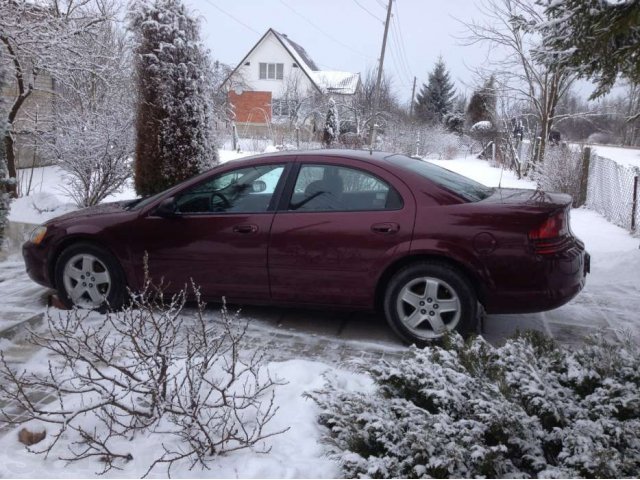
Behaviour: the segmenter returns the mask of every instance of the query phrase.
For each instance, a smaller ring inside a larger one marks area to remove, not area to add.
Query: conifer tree
[[[535,52],[535,57],[554,69],[567,69],[593,81],[596,87],[590,98],[601,97],[610,91],[619,75],[626,77],[631,83],[640,84],[640,1],[636,0],[613,1],[599,0],[566,0],[562,1],[538,0],[545,8],[545,14],[548,20],[540,24],[539,29],[543,36],[543,46]]]
[[[340,130],[340,126],[338,114],[335,102],[333,98],[329,98],[329,105],[325,122],[323,138],[323,142],[326,147],[329,147],[337,141],[339,136]]]
[[[495,78],[492,75],[484,84],[481,88],[475,90],[469,102],[466,112],[466,120],[469,128],[478,122],[483,121],[489,121],[493,124],[494,120],[496,105]]]
[[[416,107],[416,114],[418,118],[428,123],[441,123],[445,115],[451,111],[455,94],[455,89],[445,65],[441,56],[437,62],[433,70],[429,75],[427,84],[423,84],[421,89],[417,96]]]
[[[216,142],[213,136],[213,108],[210,82],[211,70],[208,55],[200,39],[199,23],[188,11],[181,0],[139,0],[132,5],[130,26],[136,39],[137,113],[136,127],[135,188],[139,195],[151,195],[205,170],[218,162]]]

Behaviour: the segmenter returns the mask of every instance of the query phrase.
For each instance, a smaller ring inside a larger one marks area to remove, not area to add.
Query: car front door
[[[174,216],[162,217],[153,211],[144,219],[141,230],[144,238],[140,241],[148,255],[150,273],[155,281],[163,278],[168,292],[176,292],[193,281],[201,290],[204,297],[217,300],[224,296],[230,301],[254,300],[267,302],[270,298],[267,265],[267,254],[269,234],[273,218],[278,188],[288,167],[274,160],[270,163],[227,170],[175,194],[177,210]]]
[[[273,221],[269,252],[269,267],[272,296],[275,302],[300,304],[373,306],[375,285],[384,267],[394,259],[409,251],[415,215],[415,201],[408,187],[385,169],[361,161],[344,158],[306,156],[299,166],[295,180]]]

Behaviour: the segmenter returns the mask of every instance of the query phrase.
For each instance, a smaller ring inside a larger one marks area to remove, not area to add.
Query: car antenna
[[[501,188],[501,184],[502,178],[504,171],[504,165],[502,165],[498,188],[499,189]]]

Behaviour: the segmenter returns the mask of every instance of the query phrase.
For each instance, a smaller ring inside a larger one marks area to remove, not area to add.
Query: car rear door
[[[400,256],[409,251],[415,215],[415,201],[409,189],[402,181],[385,169],[363,161],[347,158],[318,156],[298,156],[298,164],[291,176],[282,202],[272,225],[268,258],[272,299],[278,303],[368,306],[373,306],[375,285],[384,267]]]

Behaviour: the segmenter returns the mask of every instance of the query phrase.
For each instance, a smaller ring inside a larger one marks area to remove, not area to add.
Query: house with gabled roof
[[[286,35],[269,28],[267,31],[238,64],[222,85],[228,89],[229,100],[234,112],[236,122],[256,125],[265,124],[283,117],[291,117],[292,109],[298,109],[305,100],[315,96],[330,95],[335,97],[354,95],[360,86],[360,73],[326,70],[320,70],[305,49]]]

